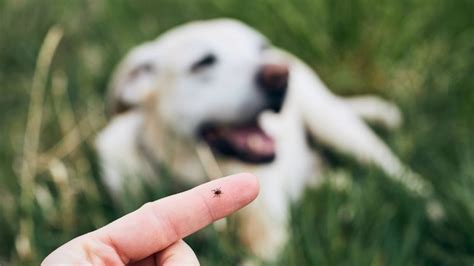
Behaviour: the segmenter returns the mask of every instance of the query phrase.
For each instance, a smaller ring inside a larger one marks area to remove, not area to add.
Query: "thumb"
[[[183,240],[179,240],[164,250],[160,252],[156,255],[156,261],[155,259],[157,265],[199,265],[199,262],[194,252]]]
[[[195,254],[191,248],[182,240],[177,241],[168,247],[158,253],[152,255],[142,260],[131,263],[130,265],[136,266],[149,265],[199,265],[199,262]]]

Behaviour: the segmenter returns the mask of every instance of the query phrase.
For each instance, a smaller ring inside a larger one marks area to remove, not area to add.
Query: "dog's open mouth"
[[[200,132],[201,136],[209,145],[213,150],[228,156],[233,156],[245,162],[254,163],[262,163],[271,162],[275,156],[275,147],[273,139],[266,134],[258,125],[257,122],[253,122],[242,125],[234,126],[220,126],[209,124],[202,127]]]

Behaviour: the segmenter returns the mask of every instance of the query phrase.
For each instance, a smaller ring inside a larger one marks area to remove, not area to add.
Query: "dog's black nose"
[[[289,70],[288,66],[283,64],[266,64],[262,66],[257,75],[257,83],[266,93],[274,95],[284,95],[288,84]]]
[[[257,75],[257,83],[264,93],[266,97],[267,107],[275,111],[279,111],[282,107],[287,89],[288,84],[289,72],[289,66],[282,64],[266,64],[262,66]]]

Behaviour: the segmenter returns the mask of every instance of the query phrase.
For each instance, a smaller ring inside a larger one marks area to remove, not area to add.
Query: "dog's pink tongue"
[[[235,148],[241,151],[245,151],[246,153],[250,153],[254,156],[264,157],[273,155],[275,151],[275,148],[273,140],[263,132],[260,128],[256,127],[246,127],[244,128],[234,129],[227,133]]]

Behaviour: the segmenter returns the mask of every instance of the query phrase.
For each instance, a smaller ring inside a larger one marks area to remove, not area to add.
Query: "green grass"
[[[277,45],[287,49],[308,62],[334,91],[343,95],[375,93],[397,102],[404,112],[405,123],[400,130],[392,134],[383,133],[384,138],[403,160],[433,184],[436,196],[446,209],[445,220],[434,222],[427,218],[421,201],[376,170],[357,166],[352,160],[333,154],[334,175],[341,175],[350,183],[342,189],[328,182],[316,189],[308,190],[303,199],[292,207],[292,237],[278,264],[290,265],[472,265],[474,261],[474,94],[474,2],[470,0],[422,0],[418,1],[360,0],[296,0],[292,1],[196,0],[127,1],[123,0],[81,1],[44,0],[38,1],[0,0],[0,193],[0,264],[36,264],[57,246],[78,235],[94,229],[119,216],[120,212],[114,208],[99,179],[97,163],[92,146],[93,134],[104,125],[103,102],[106,84],[113,67],[131,47],[156,36],[171,27],[190,20],[220,17],[233,17],[245,21],[265,34]],[[22,154],[29,101],[38,54],[47,32],[55,24],[65,32],[53,59],[45,87],[39,151],[40,155],[56,144],[76,125],[76,121],[83,121],[71,140],[84,140],[79,147],[51,164],[39,162],[33,178],[21,178]],[[239,247],[232,232],[219,235],[210,227],[187,240],[199,255],[203,265],[235,264],[246,251]]]

